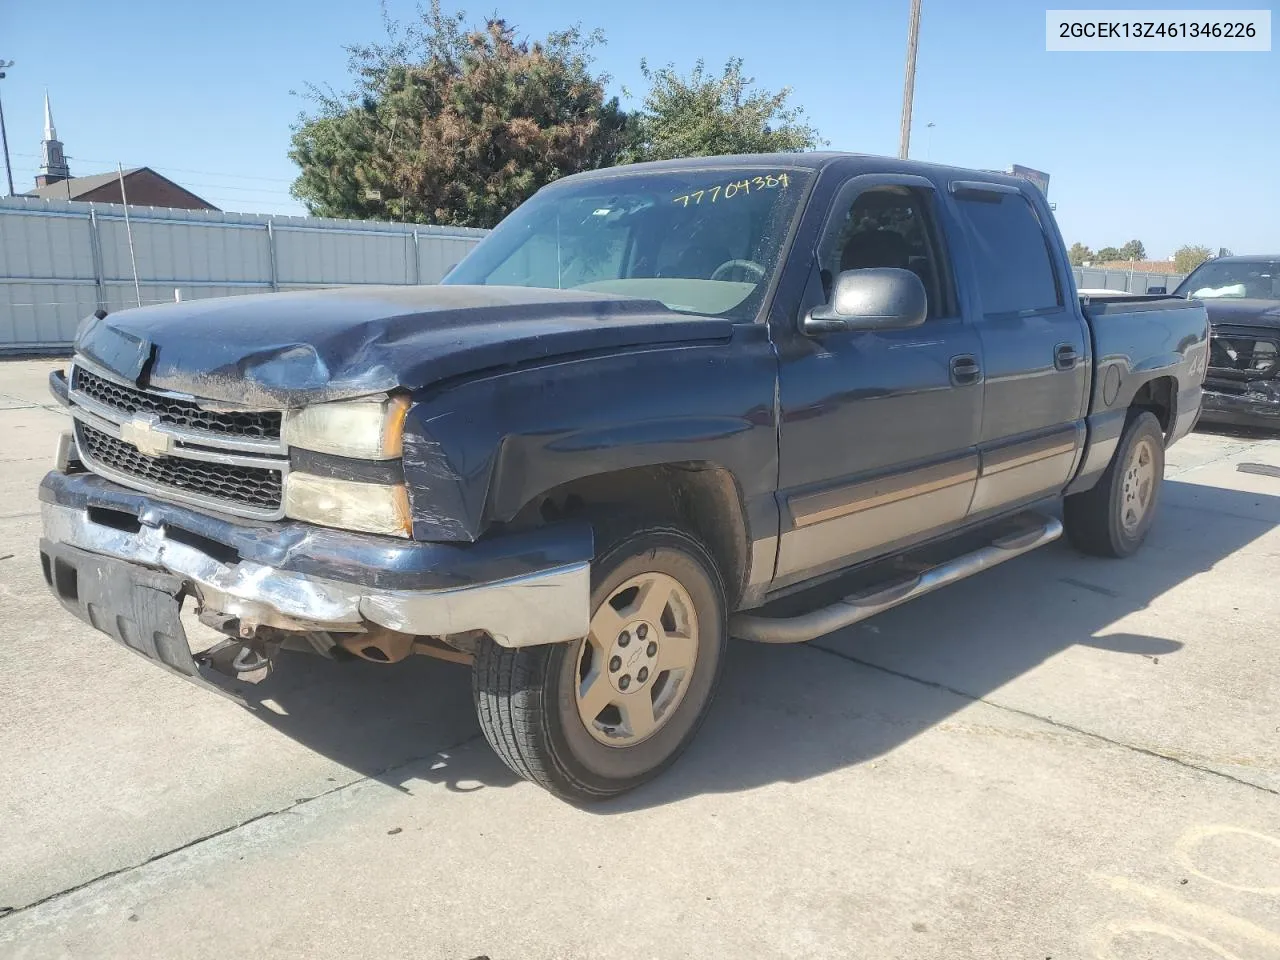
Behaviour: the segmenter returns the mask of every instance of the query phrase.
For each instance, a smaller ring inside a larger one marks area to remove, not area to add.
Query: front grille
[[[276,469],[228,465],[174,456],[151,457],[142,454],[130,444],[79,421],[77,427],[80,450],[91,468],[98,465],[134,479],[149,487],[197,495],[235,507],[271,512],[280,510],[282,491],[282,472]]]
[[[1280,344],[1276,339],[1248,334],[1215,334],[1211,340],[1210,368],[1216,372],[1229,372],[1245,379],[1262,379],[1275,375],[1280,368]]]
[[[140,413],[156,414],[163,422],[185,429],[216,435],[254,439],[279,440],[282,416],[279,411],[247,412],[214,412],[203,410],[194,402],[136,389],[101,377],[80,366],[75,366],[71,389],[126,416]]]

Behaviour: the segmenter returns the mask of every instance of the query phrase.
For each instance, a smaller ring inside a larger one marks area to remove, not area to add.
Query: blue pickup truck
[[[762,642],[804,642],[1045,544],[1062,535],[1090,554],[1123,558],[1139,549],[1157,511],[1166,449],[1196,424],[1210,343],[1205,308],[1194,300],[1154,297],[1080,298],[1049,206],[1030,183],[1002,175],[860,155],[813,153],[695,159],[605,169],[556,181],[516,209],[437,286],[347,289],[192,301],[87,318],[70,364],[50,385],[71,416],[55,469],[42,480],[44,575],[66,609],[136,652],[197,682],[234,690],[284,665],[291,651],[392,664],[417,654],[469,662],[479,723],[494,750],[517,773],[573,801],[612,797],[656,775],[688,745],[711,705],[730,635]],[[226,639],[193,652],[178,615],[185,604]]]

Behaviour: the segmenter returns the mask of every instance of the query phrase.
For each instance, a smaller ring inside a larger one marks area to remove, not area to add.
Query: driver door
[[[781,411],[779,483],[781,530],[775,588],[884,554],[963,521],[976,485],[983,395],[980,340],[961,308],[940,224],[946,213],[932,182],[923,177],[874,175],[852,177],[837,191],[819,238],[799,315],[828,298],[831,280],[840,270],[893,266],[914,271],[925,286],[929,304],[927,322],[915,328],[878,331],[842,331],[808,338],[799,332],[798,316],[787,331],[778,331],[780,362],[779,399]]]

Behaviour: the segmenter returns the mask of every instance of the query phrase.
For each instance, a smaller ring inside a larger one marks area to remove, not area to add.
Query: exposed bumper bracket
[[[97,555],[67,544],[40,540],[41,561],[45,579],[63,606],[71,613],[135,653],[199,685],[243,704],[244,699],[204,677],[190,647],[180,616],[185,585],[181,578]]]

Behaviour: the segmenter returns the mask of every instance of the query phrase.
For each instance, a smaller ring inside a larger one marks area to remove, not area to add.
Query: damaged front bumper
[[[40,488],[43,524],[42,561],[51,588],[69,611],[138,651],[187,674],[184,665],[169,663],[174,631],[159,625],[155,594],[195,596],[201,608],[234,618],[240,625],[286,631],[348,633],[380,629],[440,640],[483,632],[506,647],[570,641],[588,632],[592,533],[587,524],[569,524],[463,544],[415,542],[332,530],[301,524],[224,520],[130,491],[91,474],[53,472],[45,476]],[[141,650],[128,635],[140,636]]]
[[[1225,389],[1214,389],[1220,385],[1207,382],[1203,396],[1201,422],[1280,430],[1280,380],[1261,380],[1240,384],[1222,385]]]

